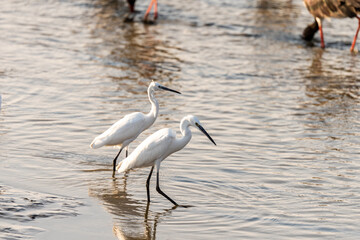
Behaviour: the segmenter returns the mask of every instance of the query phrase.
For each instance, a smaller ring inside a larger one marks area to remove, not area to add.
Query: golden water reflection
[[[342,66],[340,67],[327,61],[324,50],[319,48],[320,49],[314,49],[310,65],[304,75],[305,83],[305,92],[307,99],[302,105],[303,108],[308,110],[310,114],[310,119],[317,122],[317,124],[323,124],[328,127],[332,125],[336,128],[344,125],[347,121],[347,119],[353,117],[353,110],[356,106],[359,98],[359,88],[357,84],[357,77],[353,72],[351,66]]]
[[[121,240],[128,239],[156,239],[156,232],[158,224],[162,217],[170,214],[176,207],[161,210],[156,212],[151,210],[151,204],[149,204],[145,201],[136,200],[135,197],[127,193],[127,178],[126,174],[123,178],[117,179],[111,179],[107,178],[103,179],[98,179],[91,184],[89,188],[89,194],[90,196],[100,200],[107,211],[114,216],[113,232],[116,237]],[[144,191],[145,189],[145,183],[144,185]]]
[[[128,9],[127,6],[116,1],[99,0],[98,5],[102,7],[94,9],[94,17],[90,23],[92,37],[99,40],[102,44],[89,45],[89,50],[95,55],[94,58],[101,62],[108,70],[106,76],[114,81],[124,84],[129,80],[131,85],[135,81],[146,81],[150,79],[158,80],[162,82],[172,81],[178,78],[177,74],[181,71],[180,66],[181,61],[176,55],[178,48],[161,36],[162,26],[154,25],[149,26],[138,21],[130,23],[123,22]]]

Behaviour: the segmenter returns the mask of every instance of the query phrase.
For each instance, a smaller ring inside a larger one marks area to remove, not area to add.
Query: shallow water
[[[156,24],[142,24],[141,19],[149,1],[138,1],[136,7],[139,12],[133,23],[124,23],[128,6],[123,2],[99,0],[63,1],[5,1],[0,8],[0,52],[0,93],[2,100],[0,115],[0,239],[216,239],[220,238],[233,239],[359,239],[360,198],[359,125],[359,55],[348,53],[357,23],[354,19],[326,21],[324,30],[327,49],[320,49],[319,36],[310,44],[300,39],[303,28],[313,21],[301,1],[224,1],[214,0],[192,1],[159,1],[160,16]],[[132,151],[146,136],[166,126],[177,130],[181,118],[188,114],[197,115],[218,146],[214,146],[198,131],[194,130],[192,139],[187,147],[163,161],[160,174],[162,189],[178,203],[191,206],[175,208],[155,191],[155,177],[151,183],[152,202],[147,209],[145,182],[150,169],[141,169],[111,179],[111,163],[118,150],[113,148],[89,149],[92,139],[125,114],[135,111],[149,112],[150,106],[145,92],[151,79],[182,92],[182,96],[163,92],[156,93],[161,108],[158,121],[129,146]]]

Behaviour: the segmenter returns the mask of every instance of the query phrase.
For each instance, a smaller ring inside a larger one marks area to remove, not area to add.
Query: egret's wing
[[[93,148],[97,148],[101,147],[105,145],[120,145],[126,140],[132,141],[143,131],[145,122],[145,114],[138,112],[132,113],[127,115],[115,123],[108,129],[103,133],[94,139],[90,146]]]
[[[156,160],[163,159],[168,156],[171,151],[170,147],[176,137],[176,133],[172,130],[167,128],[166,129],[162,129],[158,131],[151,135],[147,138],[132,152],[128,158],[124,159],[122,163],[118,166],[119,172],[121,172],[136,168],[140,168],[144,167],[153,166]]]

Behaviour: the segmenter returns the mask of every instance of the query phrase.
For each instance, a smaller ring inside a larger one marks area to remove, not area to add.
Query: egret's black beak
[[[196,125],[200,130],[201,132],[205,134],[214,145],[216,145],[215,141],[214,141],[206,131],[200,124],[196,123]]]
[[[161,85],[158,87],[163,90],[170,91],[178,94],[182,94],[181,93],[175,90],[165,87]]]

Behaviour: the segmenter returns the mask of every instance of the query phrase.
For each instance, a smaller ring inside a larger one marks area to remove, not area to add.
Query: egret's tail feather
[[[119,162],[116,168],[116,169],[119,173],[123,171],[119,171],[120,168],[123,162],[122,160],[121,162]]]

